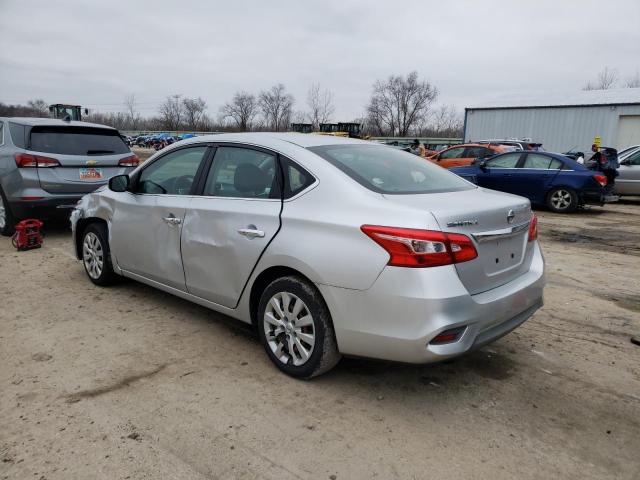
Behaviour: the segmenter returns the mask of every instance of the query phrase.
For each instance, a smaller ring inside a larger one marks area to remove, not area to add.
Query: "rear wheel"
[[[95,284],[101,286],[106,286],[111,285],[117,281],[118,277],[112,267],[108,242],[107,229],[105,225],[98,223],[92,223],[84,229],[82,240],[82,259],[85,270],[90,280]]]
[[[553,211],[559,213],[567,213],[575,211],[578,206],[578,196],[572,189],[564,187],[559,187],[550,191],[547,197],[547,206]]]
[[[15,226],[16,220],[12,214],[10,207],[7,201],[1,188],[0,189],[0,235],[5,236],[11,236],[15,231]]]
[[[290,276],[275,280],[266,288],[261,297],[258,309],[258,323],[260,339],[269,357],[280,370],[294,377],[307,379],[321,374],[336,366],[341,357],[338,351],[330,314],[320,294],[314,286],[300,277]]]

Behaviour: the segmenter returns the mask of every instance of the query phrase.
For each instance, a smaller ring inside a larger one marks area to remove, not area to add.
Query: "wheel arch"
[[[278,266],[270,266],[257,275],[251,286],[249,298],[249,310],[251,323],[254,327],[258,325],[257,312],[261,294],[270,283],[279,278],[289,276],[297,276],[314,285],[314,282],[307,276],[294,268],[280,265]],[[326,305],[326,302],[319,290],[318,293]]]

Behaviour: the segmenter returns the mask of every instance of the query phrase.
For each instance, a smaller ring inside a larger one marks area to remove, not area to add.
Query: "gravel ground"
[[[297,381],[282,375],[271,365],[254,335],[237,323],[211,311],[129,280],[108,290],[93,286],[71,254],[68,230],[61,228],[48,231],[43,249],[17,253],[7,239],[0,239],[0,479],[210,479],[267,479],[518,478],[640,479],[640,347],[629,342],[632,335],[640,335],[640,198],[565,216],[539,211],[542,244],[549,272],[545,307],[519,329],[488,347],[452,362],[430,366],[410,366],[345,358],[333,372],[311,381]]]

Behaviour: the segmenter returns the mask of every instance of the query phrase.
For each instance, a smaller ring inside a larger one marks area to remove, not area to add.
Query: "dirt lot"
[[[545,307],[519,329],[494,344],[454,362],[433,366],[411,366],[346,359],[333,372],[309,382],[292,380],[274,369],[252,333],[218,314],[131,281],[107,290],[93,286],[70,253],[69,234],[64,228],[49,232],[43,249],[17,254],[7,239],[0,240],[0,478],[22,479],[257,478],[279,479],[504,478],[640,478],[640,347],[629,342],[632,335],[640,335],[640,198],[602,209],[594,208],[570,216],[540,212],[541,240],[549,269]]]

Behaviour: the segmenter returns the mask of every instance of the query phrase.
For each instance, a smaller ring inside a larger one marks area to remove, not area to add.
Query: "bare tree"
[[[640,88],[640,72],[636,71],[634,76],[629,77],[625,82],[624,86],[627,88]]]
[[[128,128],[132,130],[136,130],[139,126],[141,119],[141,115],[136,109],[136,97],[134,93],[126,94],[124,98],[125,113],[128,119]]]
[[[162,128],[169,130],[178,130],[182,123],[183,117],[183,104],[181,100],[181,95],[175,94],[171,96],[168,96],[164,102],[159,106],[159,113],[162,124]]]
[[[618,80],[619,77],[617,69],[610,69],[606,65],[598,74],[595,81],[588,81],[583,88],[583,90],[605,90],[613,88]]]
[[[32,115],[38,117],[47,117],[49,113],[48,106],[46,102],[42,99],[36,99],[27,101],[27,105],[32,111]]]
[[[381,134],[387,133],[393,136],[407,136],[414,128],[423,124],[431,106],[438,94],[437,88],[427,81],[419,80],[417,72],[413,71],[405,77],[398,75],[392,75],[384,82],[379,80],[375,82],[371,99],[367,108],[367,112],[370,124]]]
[[[223,119],[230,118],[240,131],[246,131],[250,129],[256,116],[258,113],[258,105],[254,95],[246,92],[241,91],[236,93],[230,102],[225,103],[220,109]]]
[[[206,114],[207,104],[202,98],[198,97],[199,98],[184,98],[182,102],[183,104],[183,110],[184,122],[187,129],[197,131],[207,119]]]
[[[333,93],[327,89],[322,90],[319,83],[315,83],[309,88],[307,96],[307,105],[309,109],[308,117],[314,128],[314,129],[318,129],[320,123],[328,123],[334,112],[333,99]]]
[[[463,124],[462,116],[454,105],[442,105],[433,112],[424,133],[429,135],[445,137],[457,137],[461,135]]]
[[[295,101],[293,96],[287,93],[283,84],[279,84],[274,86],[269,90],[261,92],[259,96],[259,105],[265,120],[266,125],[271,129],[275,131],[285,130],[290,122],[292,114],[292,108]]]

